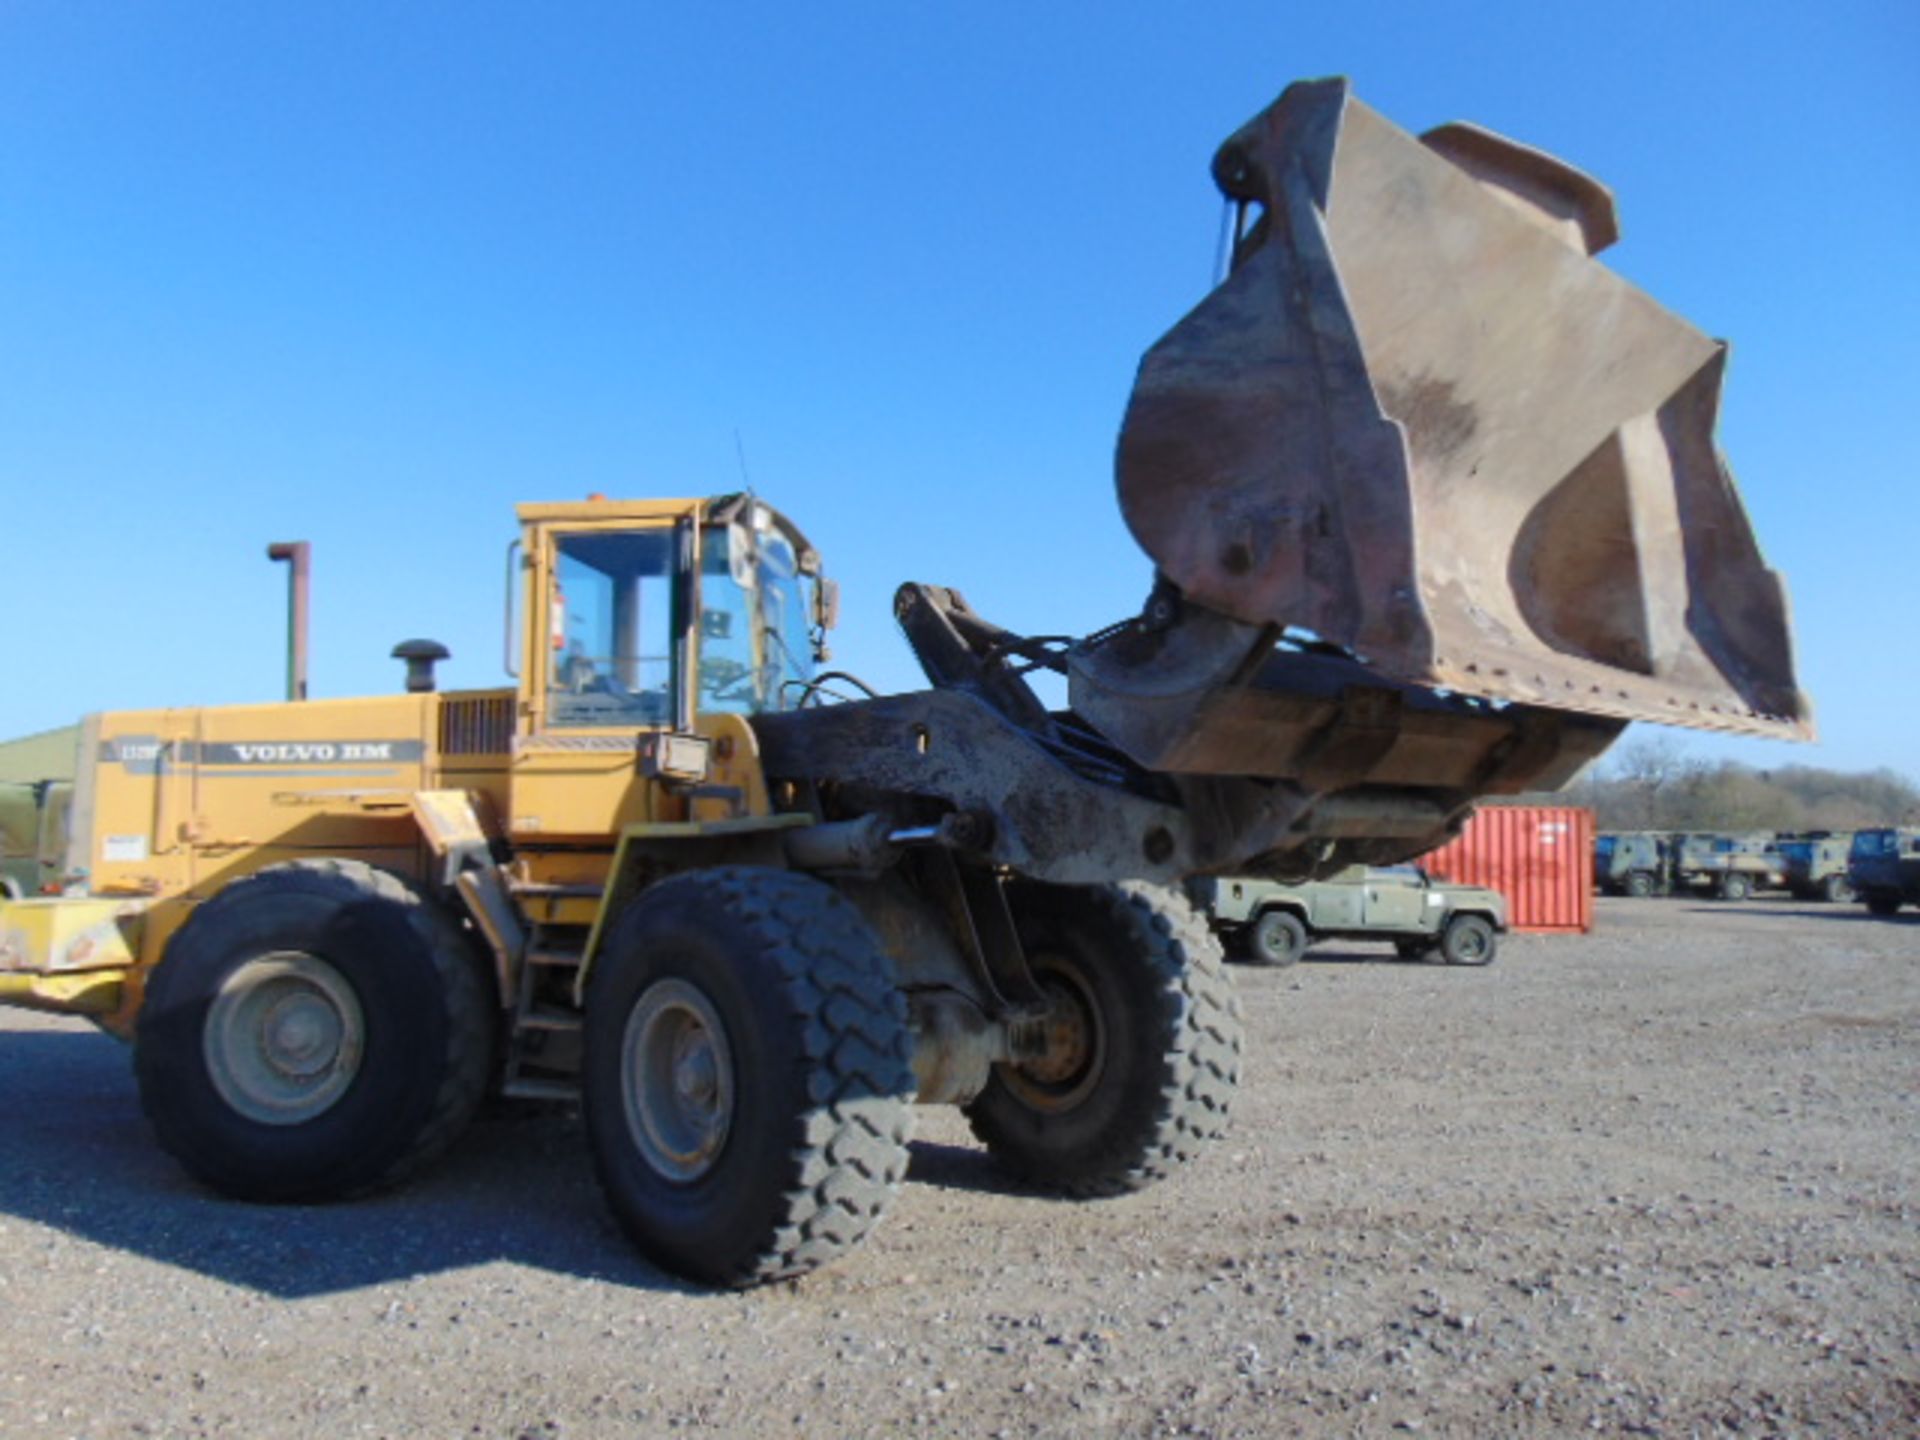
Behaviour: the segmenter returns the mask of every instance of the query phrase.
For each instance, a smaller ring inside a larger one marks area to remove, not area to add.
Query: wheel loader
[[[250,1201],[318,1201],[390,1185],[442,1152],[490,1094],[579,1104],[611,1210],[648,1257],[696,1281],[736,1286],[801,1275],[855,1247],[889,1209],[907,1171],[914,1104],[960,1105],[991,1156],[1027,1184],[1079,1198],[1121,1194],[1162,1178],[1224,1130],[1241,1061],[1240,1015],[1215,939],[1178,890],[1187,877],[1232,873],[1297,881],[1415,856],[1457,831],[1478,797],[1559,786],[1635,719],[1783,736],[1807,733],[1780,581],[1766,569],[1712,435],[1725,351],[1592,259],[1616,234],[1609,192],[1552,157],[1465,124],[1409,135],[1329,80],[1296,84],[1220,149],[1213,170],[1235,217],[1228,274],[1145,355],[1118,438],[1117,489],[1126,521],[1153,563],[1139,613],[1077,640],[1010,633],[940,586],[905,584],[894,607],[930,686],[886,696],[818,666],[837,603],[818,554],[793,522],[757,497],[524,504],[510,566],[509,687],[441,693],[426,674],[390,697],[98,714],[84,721],[67,895],[0,909],[0,999],[92,1019],[131,1044],[140,1098],[161,1144],[208,1187]],[[1028,682],[1037,669],[1064,676],[1067,705],[1050,711]]]

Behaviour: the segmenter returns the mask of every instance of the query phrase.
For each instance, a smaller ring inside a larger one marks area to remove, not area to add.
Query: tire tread
[[[1166,1178],[1226,1132],[1239,1078],[1243,1040],[1241,1008],[1218,941],[1205,921],[1185,899],[1162,888],[1139,882],[1126,882],[1086,892],[1137,942],[1137,959],[1154,985],[1162,1019],[1172,1021],[1168,1043],[1159,1059],[1160,1081],[1150,1111],[1124,1130],[1118,1128],[1076,1174],[1064,1175],[1028,1163],[1022,1149],[1002,1134],[991,1107],[977,1104],[966,1109],[974,1133],[1007,1169],[1022,1181],[1079,1198],[1099,1198],[1135,1192]]]
[[[403,877],[360,861],[332,858],[304,858],[265,868],[226,885],[208,904],[266,885],[286,887],[351,903],[377,898],[402,908],[408,924],[432,959],[447,1014],[447,1058],[432,1109],[408,1147],[375,1175],[359,1183],[335,1188],[314,1188],[279,1198],[309,1200],[355,1198],[389,1188],[419,1171],[447,1150],[465,1129],[480,1104],[491,1075],[494,1034],[493,1009],[485,980],[466,936],[446,910]],[[151,1099],[168,1080],[138,1044],[135,1055],[142,1108],[163,1149],[192,1170],[196,1160],[188,1137],[176,1134]],[[163,959],[149,982],[149,1000],[164,997],[171,978]]]
[[[727,865],[669,878],[659,886],[700,884],[706,903],[747,929],[759,960],[777,977],[803,1053],[808,1112],[785,1162],[787,1178],[764,1242],[754,1253],[700,1276],[737,1288],[797,1277],[832,1261],[859,1245],[885,1217],[906,1178],[913,1121],[914,1075],[906,1003],[886,956],[851,903],[821,881],[789,872]],[[601,1165],[603,1184],[608,1183],[609,1167]]]

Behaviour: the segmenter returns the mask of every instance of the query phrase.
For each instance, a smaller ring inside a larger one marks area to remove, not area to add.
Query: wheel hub
[[[643,992],[625,1025],[622,1059],[622,1092],[629,1131],[641,1155],[659,1175],[681,1184],[697,1180],[717,1162],[730,1132],[734,1102],[732,1061],[724,1024],[708,995],[687,981],[674,978],[657,981]]]
[[[227,976],[210,1005],[202,1034],[202,1049],[209,1079],[227,1106],[251,1120],[274,1126],[298,1125],[325,1113],[345,1095],[359,1071],[365,1044],[364,1016],[355,989],[329,961],[301,952],[277,952],[245,961]]]
[[[329,1067],[337,1057],[343,1032],[338,1011],[324,999],[310,993],[294,993],[274,1005],[264,1024],[264,1059],[281,1074],[296,1077],[310,1077]]]
[[[713,1042],[703,1026],[689,1029],[678,1042],[673,1072],[676,1092],[683,1104],[702,1111],[711,1109],[717,1092],[718,1081]]]
[[[1031,1078],[1044,1084],[1061,1084],[1086,1064],[1091,1042],[1091,1028],[1088,1017],[1072,997],[1056,994],[1043,1025],[1044,1051],[1023,1067]]]
[[[1034,1109],[1061,1113],[1080,1104],[1097,1084],[1105,1065],[1105,1030],[1096,995],[1078,964],[1066,955],[1042,953],[1030,957],[1036,979],[1051,1002],[1043,1026],[1044,1052],[1001,1070],[1003,1081]]]

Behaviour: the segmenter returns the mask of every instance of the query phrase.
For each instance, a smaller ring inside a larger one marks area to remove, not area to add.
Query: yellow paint
[[[116,712],[91,716],[82,727],[73,811],[77,838],[67,862],[85,874],[93,899],[60,901],[8,931],[20,906],[0,906],[0,1001],[87,1014],[118,1034],[132,1033],[149,972],[196,906],[234,881],[269,866],[309,857],[355,859],[427,883],[441,875],[441,859],[456,847],[505,838],[512,848],[511,875],[531,889],[517,898],[526,919],[580,925],[600,923],[614,847],[627,832],[709,834],[773,814],[755,733],[746,717],[728,713],[693,715],[692,728],[709,741],[709,773],[698,786],[651,779],[639,772],[635,726],[547,725],[556,534],[701,527],[706,500],[666,498],[521,505],[523,563],[517,578],[520,675],[514,688],[270,704]],[[701,636],[692,619],[678,639],[682,687],[696,684]],[[104,979],[70,984],[64,977],[96,973]],[[684,694],[672,727],[688,723]],[[543,885],[582,893],[539,893]]]
[[[510,838],[520,844],[612,837],[626,824],[652,822],[672,808],[671,801],[637,773],[635,731],[528,737],[512,763],[512,809],[507,824]]]
[[[134,964],[138,935],[147,907],[143,902],[81,897],[65,897],[0,903],[0,972],[65,973],[99,969],[123,969]]]
[[[703,513],[707,501],[696,499],[662,499],[642,500],[620,499],[567,502],[531,502],[518,505],[515,512],[524,526],[561,524],[569,530],[594,529],[628,529],[671,524],[685,517],[697,517]]]
[[[118,970],[100,970],[73,974],[53,975],[0,973],[0,1004],[64,1014],[103,1017],[121,1007],[123,985],[129,972]]]
[[[704,850],[708,857],[699,863],[725,863],[738,857],[726,843],[749,837],[766,837],[785,830],[801,829],[815,823],[809,814],[781,813],[711,820],[695,820],[635,825],[623,829],[609,868],[605,892],[584,948],[584,961],[575,980],[576,1003],[584,1003],[586,985],[601,942],[615,916],[650,882],[652,866],[644,857],[646,852],[664,846],[682,861]]]
[[[706,821],[768,815],[772,810],[756,735],[745,716],[724,712],[699,715],[696,721],[696,731],[709,739],[710,768],[707,789],[740,791],[739,801],[733,803],[720,794],[691,800],[688,818]]]
[[[91,853],[83,859],[94,894],[202,898],[238,876],[298,855],[349,855],[372,848],[412,851],[418,847],[406,797],[427,785],[437,716],[435,695],[397,695],[367,699],[119,713],[97,716],[92,731]]]
[[[424,837],[436,854],[443,856],[458,846],[484,845],[494,831],[483,817],[488,806],[475,804],[475,797],[463,790],[423,790],[405,798]]]

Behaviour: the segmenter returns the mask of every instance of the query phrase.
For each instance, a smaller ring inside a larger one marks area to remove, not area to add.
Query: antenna
[[[745,492],[750,496],[757,498],[751,479],[744,450],[744,446],[740,429],[736,426],[733,431],[737,459]]]

